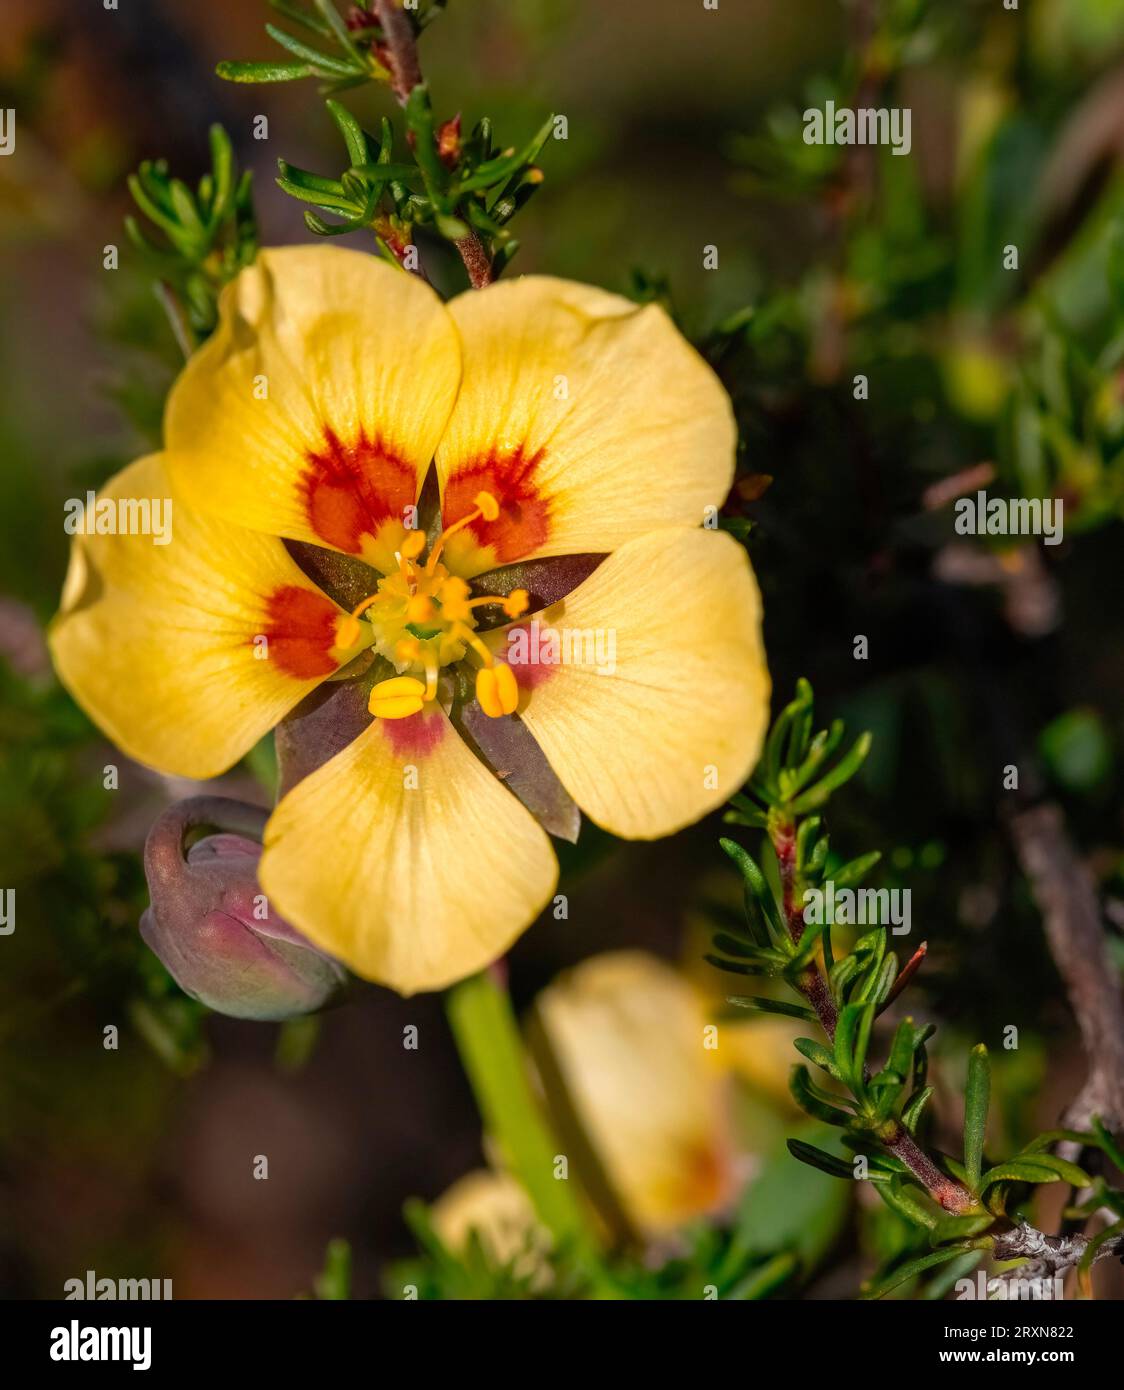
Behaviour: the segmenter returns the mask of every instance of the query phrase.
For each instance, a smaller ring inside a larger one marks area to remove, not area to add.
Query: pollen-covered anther
[[[425,703],[426,687],[420,680],[410,676],[397,676],[376,684],[372,689],[369,701],[369,712],[376,717],[386,719],[397,719],[406,718],[421,711]]]
[[[497,718],[514,713],[517,707],[519,698],[519,688],[512,668],[505,663],[496,662],[479,670],[476,677],[475,690],[477,700],[484,713],[491,718]]]
[[[507,617],[514,619],[521,617],[527,610],[530,603],[528,590],[519,588],[512,591],[503,602],[503,609]]]

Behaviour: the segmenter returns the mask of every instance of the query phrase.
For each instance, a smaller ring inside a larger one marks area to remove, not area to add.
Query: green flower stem
[[[569,1180],[554,1176],[558,1145],[531,1090],[524,1049],[509,996],[490,970],[466,979],[446,992],[446,1009],[450,1024],[487,1130],[497,1142],[504,1166],[517,1178],[530,1197],[541,1222],[552,1233],[557,1247],[572,1251],[583,1264],[596,1263],[595,1242]]]

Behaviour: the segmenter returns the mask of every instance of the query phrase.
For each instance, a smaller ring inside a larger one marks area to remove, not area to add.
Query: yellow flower
[[[693,1218],[720,1210],[735,1193],[739,1169],[730,1125],[729,1084],[720,1051],[706,1047],[707,1018],[700,995],[677,970],[643,951],[619,951],[591,957],[559,978],[537,997],[535,1010],[574,1114],[595,1150],[605,1175],[633,1228],[651,1237],[667,1235]]]
[[[466,1174],[445,1191],[429,1211],[434,1230],[447,1248],[458,1253],[465,1253],[474,1232],[494,1268],[510,1267],[514,1275],[527,1281],[534,1290],[549,1288],[552,1281],[549,1257],[552,1244],[550,1235],[538,1222],[530,1199],[516,1180],[504,1172],[481,1169]]]
[[[719,806],[749,773],[761,746],[769,695],[756,584],[741,546],[699,523],[722,502],[732,478],[735,432],[729,401],[716,378],[659,309],[555,278],[525,277],[442,303],[424,283],[360,253],[318,246],[266,251],[222,294],[217,332],[187,365],[168,399],[164,453],[139,460],[110,481],[99,498],[118,519],[142,499],[172,499],[172,540],[86,526],[76,541],[51,644],[58,673],[80,704],[131,757],[167,772],[204,779],[227,769],[320,684],[340,672],[369,682],[370,722],[282,798],[267,828],[260,880],[280,914],[361,975],[405,992],[444,987],[500,956],[552,896],[558,867],[543,826],[459,736],[449,712],[529,730],[567,793],[596,824],[629,839],[664,836]],[[413,527],[432,460],[440,493],[440,520],[427,532]]]

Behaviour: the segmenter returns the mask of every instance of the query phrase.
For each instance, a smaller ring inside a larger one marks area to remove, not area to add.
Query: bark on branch
[[[1017,855],[1043,918],[1048,944],[1067,991],[1090,1066],[1085,1085],[1065,1114],[1065,1126],[1085,1130],[1096,1113],[1112,1133],[1124,1131],[1124,1003],[1118,975],[1107,950],[1093,879],[1070,843],[1059,808],[1045,803],[1016,813],[1012,820],[1012,835]]]

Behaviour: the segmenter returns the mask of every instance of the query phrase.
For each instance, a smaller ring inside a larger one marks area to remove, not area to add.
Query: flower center
[[[475,608],[498,604],[510,619],[521,617],[530,602],[525,589],[516,589],[506,596],[487,595],[471,599],[469,583],[450,572],[440,559],[449,538],[478,519],[494,522],[500,511],[494,495],[482,490],[474,498],[475,509],[441,533],[423,564],[425,537],[421,531],[409,532],[395,555],[397,570],[378,581],[377,591],[364,599],[341,624],[337,641],[344,647],[361,643],[363,620],[374,629],[374,649],[394,665],[399,674],[374,686],[370,698],[370,713],[384,719],[401,719],[414,715],[436,697],[440,670],[469,656],[479,663],[475,679],[476,695],[483,711],[492,718],[514,712],[520,695],[514,674],[509,665],[498,661],[476,633]]]

